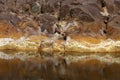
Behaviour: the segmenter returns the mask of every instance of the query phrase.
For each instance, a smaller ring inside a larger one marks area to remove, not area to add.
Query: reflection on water
[[[67,54],[63,56],[63,54],[59,55],[56,53],[58,55],[53,55],[46,53],[47,54],[43,53],[40,56],[39,53],[34,53],[35,56],[34,57],[32,52],[12,52],[0,52],[0,80],[120,80],[120,54],[118,53],[104,54],[106,53],[88,53],[84,54],[82,53],[79,55],[69,55],[66,53]]]

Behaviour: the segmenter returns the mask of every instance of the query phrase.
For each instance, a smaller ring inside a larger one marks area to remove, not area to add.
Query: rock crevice
[[[47,36],[49,35],[53,35],[55,31],[56,28],[63,29],[69,26],[65,31],[62,31],[65,33],[70,36],[73,35],[73,36],[77,34],[77,35],[84,36],[90,36],[96,38],[101,36],[107,38],[118,39],[120,38],[119,15],[120,10],[119,5],[120,1],[116,0],[109,0],[111,1],[103,0],[19,0],[4,0],[0,1],[0,20],[5,20],[9,26],[12,26],[17,30],[16,33],[20,32],[22,36],[40,35],[42,33],[46,34]],[[0,23],[1,28],[0,26],[1,30],[3,28],[1,24]],[[4,37],[5,34],[2,34],[0,35]],[[4,30],[3,33],[8,30]],[[12,37],[10,36],[9,36],[7,37]]]

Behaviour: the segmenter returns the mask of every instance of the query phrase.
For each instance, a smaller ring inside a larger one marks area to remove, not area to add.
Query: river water
[[[73,53],[69,55],[68,53],[56,53],[52,54],[48,53],[42,53],[28,52],[2,51],[4,52],[0,52],[0,80],[120,80],[120,53]]]

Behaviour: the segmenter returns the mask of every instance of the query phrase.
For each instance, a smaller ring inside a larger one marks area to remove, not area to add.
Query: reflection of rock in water
[[[24,59],[21,60],[21,59],[22,58],[18,59],[20,57],[14,58],[10,58],[9,60],[5,59],[0,59],[0,80],[81,80],[79,79],[84,80],[120,80],[120,75],[119,77],[120,71],[120,58],[119,54],[118,56],[105,55],[93,54],[89,55],[85,54],[87,55],[73,56],[68,55],[63,57],[61,56],[52,56],[54,57],[47,56],[43,58],[39,57],[31,57]],[[2,57],[4,57],[3,55]]]

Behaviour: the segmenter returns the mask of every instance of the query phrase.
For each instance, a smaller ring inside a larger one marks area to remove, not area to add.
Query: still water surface
[[[120,53],[82,53],[78,55],[78,54],[73,53],[70,55],[67,54],[69,53],[63,54],[56,53],[53,55],[48,53],[44,53],[40,54],[41,53],[27,52],[21,52],[3,51],[5,52],[0,52],[0,80],[120,80]]]

